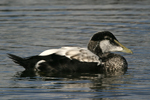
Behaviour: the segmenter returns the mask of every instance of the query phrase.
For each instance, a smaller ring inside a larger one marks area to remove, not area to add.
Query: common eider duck
[[[118,51],[128,53],[132,53],[132,51],[121,44],[111,32],[107,31],[102,31],[104,32],[99,32],[94,34],[90,40],[88,44],[87,48],[75,47],[64,47],[57,49],[52,49],[44,51],[38,55],[33,56],[29,57],[22,58],[12,54],[8,54],[9,58],[10,58],[16,63],[25,68],[25,70],[45,72],[59,72],[64,71],[79,72],[94,71],[113,70],[118,70],[127,69],[128,64],[127,63],[126,59],[122,56],[118,54],[110,53],[113,52]]]

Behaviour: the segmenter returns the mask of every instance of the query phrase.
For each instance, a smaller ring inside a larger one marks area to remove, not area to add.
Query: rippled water
[[[141,99],[150,99],[150,68],[149,64],[150,58],[150,51],[149,53],[150,45],[150,0],[78,0],[43,0],[1,0],[0,3],[0,98],[3,99],[87,99],[93,100],[100,99],[128,99],[132,99],[136,100]],[[58,48],[64,46],[77,46],[86,47],[88,41],[95,32],[107,30],[113,32],[120,42],[132,50],[133,50],[134,54],[132,55],[124,54],[120,53],[126,58],[129,64],[129,68],[125,74],[117,73],[110,75],[101,74],[97,73],[61,73],[57,75],[51,73],[47,74],[31,73],[24,72],[23,68],[15,64],[7,57],[6,53],[12,53],[23,57],[30,56],[38,54],[43,51],[50,48]]]

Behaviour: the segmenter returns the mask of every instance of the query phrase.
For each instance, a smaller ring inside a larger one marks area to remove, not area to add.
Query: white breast
[[[61,47],[63,48],[56,49],[52,49],[44,51],[40,54],[38,55],[40,56],[44,56],[52,54],[54,54],[54,53],[59,55],[68,57],[70,59],[74,59],[78,60],[82,62],[97,62],[99,66],[99,64],[102,62],[100,61],[98,56],[94,54],[86,48],[74,47]]]

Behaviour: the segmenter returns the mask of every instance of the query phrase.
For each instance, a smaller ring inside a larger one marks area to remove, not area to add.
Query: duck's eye
[[[111,40],[113,39],[107,36],[103,38],[106,40]]]
[[[110,40],[110,38],[105,38],[106,40]]]

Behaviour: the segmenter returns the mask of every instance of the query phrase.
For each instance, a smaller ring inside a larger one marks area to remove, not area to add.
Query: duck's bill
[[[124,49],[120,52],[123,52],[133,54],[133,52],[129,49],[124,46],[116,40],[114,40],[117,44],[123,48]]]

